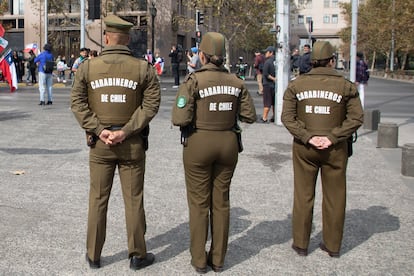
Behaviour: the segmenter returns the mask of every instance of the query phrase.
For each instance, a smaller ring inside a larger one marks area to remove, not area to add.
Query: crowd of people
[[[33,84],[38,82],[37,75],[39,71],[39,64],[34,61],[37,56],[34,49],[29,49],[27,52],[23,51],[18,51],[14,50],[12,53],[12,62],[15,64],[17,81],[20,83],[24,82],[24,77],[26,77],[25,80],[28,84]],[[80,63],[86,58],[92,58],[98,56],[98,52],[95,50],[91,50],[87,48],[81,48],[80,51],[80,56],[77,58],[75,58],[75,54],[71,54],[71,55],[68,61],[64,55],[58,55],[55,61],[54,69],[57,71],[56,77],[58,82],[65,83],[67,78],[72,80],[73,75]]]

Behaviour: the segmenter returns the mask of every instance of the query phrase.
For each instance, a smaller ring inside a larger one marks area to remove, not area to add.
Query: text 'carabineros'
[[[223,94],[230,95],[238,97],[241,90],[238,88],[231,86],[211,86],[198,91],[201,98],[205,98],[205,97]]]
[[[137,86],[138,83],[135,81],[123,78],[101,78],[103,79],[98,79],[90,82],[92,89],[96,89],[98,88],[115,86],[118,87],[123,87],[135,90]]]

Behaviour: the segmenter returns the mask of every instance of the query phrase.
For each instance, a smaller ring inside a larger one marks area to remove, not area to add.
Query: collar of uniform
[[[305,74],[310,75],[329,75],[338,76],[342,76],[342,75],[338,73],[335,69],[327,67],[316,67],[318,68],[314,68],[309,72]]]
[[[101,55],[110,54],[126,54],[131,55],[131,51],[130,50],[127,46],[123,45],[117,45],[113,46],[106,46],[103,50],[101,54]]]

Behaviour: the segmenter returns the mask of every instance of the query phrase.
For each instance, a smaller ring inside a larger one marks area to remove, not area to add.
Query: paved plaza
[[[53,106],[38,106],[38,89],[23,85],[16,93],[9,93],[6,87],[0,87],[0,275],[196,275],[190,264],[188,214],[179,130],[171,125],[170,116],[176,90],[171,89],[172,79],[163,80],[162,103],[159,113],[151,123],[144,192],[147,224],[147,248],[157,256],[155,264],[136,273],[129,269],[123,202],[118,175],[116,175],[109,204],[106,242],[102,254],[102,269],[90,270],[85,261],[85,246],[89,181],[88,152],[84,135],[69,108],[70,84],[55,86]],[[229,244],[223,275],[414,275],[414,178],[401,175],[401,145],[414,142],[414,120],[400,117],[383,119],[399,123],[399,148],[386,149],[377,147],[377,132],[361,128],[348,168],[347,208],[343,243],[340,259],[332,259],[318,248],[321,237],[321,188],[318,182],[311,242],[308,257],[300,257],[291,248],[291,217],[293,193],[293,178],[291,154],[292,137],[284,127],[273,124],[242,124],[244,151],[240,156],[231,189],[231,220]],[[261,112],[261,102],[253,89],[259,115]],[[215,274],[210,269],[207,275]]]

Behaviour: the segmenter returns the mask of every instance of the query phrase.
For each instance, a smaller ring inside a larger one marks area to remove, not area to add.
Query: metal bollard
[[[393,123],[387,123],[383,122],[385,123],[380,123],[379,126],[377,136],[377,147],[384,148],[397,148],[398,146],[398,128],[397,124]]]
[[[369,109],[364,111],[364,119],[363,128],[365,129],[376,130],[378,129],[378,125],[380,121],[380,111],[378,110],[373,109]]]
[[[407,176],[414,177],[414,143],[408,143],[410,144],[405,144],[402,148],[402,154],[401,171],[402,175]]]

